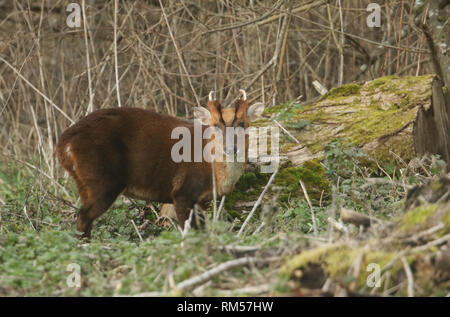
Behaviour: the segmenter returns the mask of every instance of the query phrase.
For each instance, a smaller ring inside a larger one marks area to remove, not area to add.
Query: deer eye
[[[238,125],[238,127],[245,128],[245,124],[246,123],[242,122]]]

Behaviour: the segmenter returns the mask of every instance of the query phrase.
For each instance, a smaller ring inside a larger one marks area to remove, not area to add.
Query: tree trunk
[[[414,137],[417,154],[432,153],[438,153],[450,166],[450,126],[449,122],[448,109],[443,91],[443,84],[441,80],[436,77],[432,83],[432,106],[427,109],[424,106],[419,108],[416,124],[414,126]]]
[[[431,149],[442,156],[447,163],[450,161],[450,152],[449,148],[450,136],[450,52],[449,48],[450,42],[450,27],[449,23],[450,9],[450,0],[434,0],[427,2],[428,10],[423,10],[425,5],[421,6],[417,12],[416,17],[416,21],[426,21],[422,16],[426,11],[428,14],[426,23],[418,23],[425,36],[431,55],[434,70],[441,80],[436,79],[433,83],[433,113],[427,115],[421,114],[425,121],[429,120],[425,124],[431,128],[431,125],[435,123],[438,136],[438,140],[426,141],[425,139],[420,150],[429,151]],[[450,171],[450,163],[446,168]],[[433,115],[434,120],[430,119]],[[418,131],[419,135],[422,132]],[[425,138],[425,135],[420,138]]]

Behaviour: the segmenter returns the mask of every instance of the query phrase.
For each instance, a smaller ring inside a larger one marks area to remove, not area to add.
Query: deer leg
[[[177,217],[178,223],[183,230],[185,225],[186,220],[188,220],[190,213],[190,211],[193,207],[193,205],[187,200],[183,198],[177,198],[174,202],[175,209]]]
[[[183,230],[185,225],[186,220],[188,220],[191,210],[193,210],[194,206],[194,202],[191,200],[184,197],[175,197],[174,200],[175,211],[177,216],[178,223]],[[195,228],[196,227],[194,219],[194,214],[191,221],[191,226]]]
[[[106,212],[116,199],[122,190],[122,188],[115,186],[106,191],[103,190],[102,193],[91,191],[96,194],[95,201],[88,204],[83,204],[83,206],[80,210],[77,221],[77,230],[82,233],[81,238],[90,238],[91,234],[92,224],[95,219],[99,217]]]

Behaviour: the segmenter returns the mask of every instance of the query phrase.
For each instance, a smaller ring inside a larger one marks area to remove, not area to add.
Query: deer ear
[[[253,121],[259,118],[263,114],[264,110],[264,104],[261,102],[257,102],[249,107],[248,112],[248,116],[250,121]]]
[[[202,107],[196,107],[193,109],[194,117],[194,118],[200,120],[203,125],[209,125],[211,117],[210,111]]]

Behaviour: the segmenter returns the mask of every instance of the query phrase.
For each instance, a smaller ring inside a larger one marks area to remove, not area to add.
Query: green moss
[[[279,172],[275,179],[274,184],[283,187],[283,192],[280,196],[280,201],[286,202],[290,196],[303,196],[299,181],[302,180],[308,192],[310,199],[319,200],[323,192],[327,197],[330,191],[330,185],[327,179],[325,170],[317,160],[305,162],[303,165],[295,167],[288,167],[281,170]]]
[[[342,97],[354,95],[359,93],[361,88],[361,85],[355,84],[348,84],[341,87],[336,88],[332,88],[329,92],[322,97],[321,100],[328,99],[333,99],[338,97]]]
[[[405,114],[402,117],[394,115],[399,112],[393,108],[393,110],[383,111],[374,111],[359,113],[354,115],[355,123],[347,127],[347,136],[354,144],[361,145],[373,140],[378,137],[392,133],[398,130],[401,126],[403,124],[414,119],[415,115],[415,110]]]
[[[235,190],[240,191],[247,191],[247,193],[249,189],[252,189],[252,191],[257,191],[257,190],[260,186],[264,186],[268,179],[268,174],[256,173],[252,172],[248,172],[248,173],[243,174],[236,185]]]
[[[286,276],[290,276],[294,270],[304,267],[311,263],[317,263],[321,261],[322,257],[330,251],[334,249],[334,246],[322,246],[324,247],[312,248],[314,249],[304,251],[298,255],[294,256],[288,260],[280,270],[280,274]]]
[[[440,205],[436,204],[428,204],[420,206],[402,215],[398,223],[398,233],[402,235],[406,234],[410,234],[421,231],[425,230],[440,223],[444,223],[444,228],[437,233],[440,236],[444,235],[450,232],[450,216],[449,203]]]
[[[436,192],[440,190],[443,186],[442,182],[439,181],[439,179],[433,179],[430,184],[430,186],[433,192]]]
[[[378,144],[374,150],[368,150],[367,153],[369,154],[379,162],[381,162],[384,164],[394,164],[396,163],[395,159],[397,157],[391,153],[395,153],[399,157],[406,161],[408,161],[414,157],[415,157],[414,145],[412,136],[407,133],[406,134],[398,135],[383,140]],[[363,142],[358,144],[364,144],[364,138],[356,136],[353,140],[353,142]]]
[[[397,76],[383,76],[385,77],[381,77],[374,80],[367,86],[368,90],[372,92],[376,89],[383,91],[390,90],[388,89],[392,86],[390,84],[392,80],[400,78]]]
[[[283,153],[289,152],[291,149],[299,145],[296,143],[280,142],[280,151]]]
[[[241,213],[235,211],[234,206],[237,201],[249,201],[256,200],[265,184],[267,183],[271,174],[249,172],[243,174],[240,178],[234,189],[231,193],[227,195],[225,202],[225,207],[232,217],[236,217],[241,218]]]
[[[286,104],[283,104],[274,106],[270,107],[266,107],[264,110],[264,113],[270,114],[273,113],[277,113],[283,110],[287,105]]]
[[[444,234],[448,233],[449,231],[450,233],[450,210],[447,210],[443,218],[443,222],[445,226],[444,230],[445,230]]]
[[[311,107],[305,107],[304,111],[299,111],[296,116],[295,119],[300,120],[300,119],[307,120],[311,122],[316,122],[321,120],[327,118],[328,114],[322,109],[321,109],[314,111],[307,111],[311,109]]]
[[[358,257],[362,256],[361,268],[356,281],[359,287],[365,287],[368,276],[373,272],[366,270],[367,266],[372,263],[378,264],[382,268],[396,257],[396,252],[392,252],[376,250],[370,250],[362,248],[352,248],[346,245],[333,245],[329,246],[324,246],[305,251],[300,254],[289,259],[280,270],[280,274],[284,277],[292,276],[296,270],[304,271],[306,272],[311,265],[319,265],[327,277],[348,282],[352,281],[353,267]],[[402,265],[398,260],[389,270],[393,276],[402,269]]]
[[[280,202],[287,202],[290,197],[304,197],[303,192],[298,181],[302,180],[306,187],[311,200],[319,200],[323,192],[323,200],[328,198],[330,191],[330,185],[325,170],[317,160],[305,162],[302,166],[289,166],[281,168],[273,182],[273,186],[281,187],[282,190],[278,198]],[[233,217],[241,218],[241,213],[236,211],[234,207],[237,201],[253,201],[257,199],[270,178],[271,174],[255,172],[249,172],[243,174],[236,185],[234,191],[226,196],[225,207]],[[272,189],[269,189],[268,197]]]
[[[402,77],[396,76],[386,76],[378,78],[369,83],[365,88],[366,88],[368,92],[373,93],[377,91],[386,92],[395,92],[398,94],[405,91],[410,91],[410,89],[421,84],[429,84],[430,80],[435,76],[429,73],[429,75],[417,76],[406,76]],[[425,85],[422,87],[426,87]]]
[[[402,218],[400,225],[400,230],[407,231],[413,228],[417,225],[421,225],[426,224],[431,216],[437,211],[438,205],[434,204],[428,204],[430,205],[420,206],[415,209],[411,211],[406,213]]]
[[[256,120],[252,122],[251,121],[251,126],[254,127],[261,127],[266,126],[271,122],[267,119],[264,118]]]

